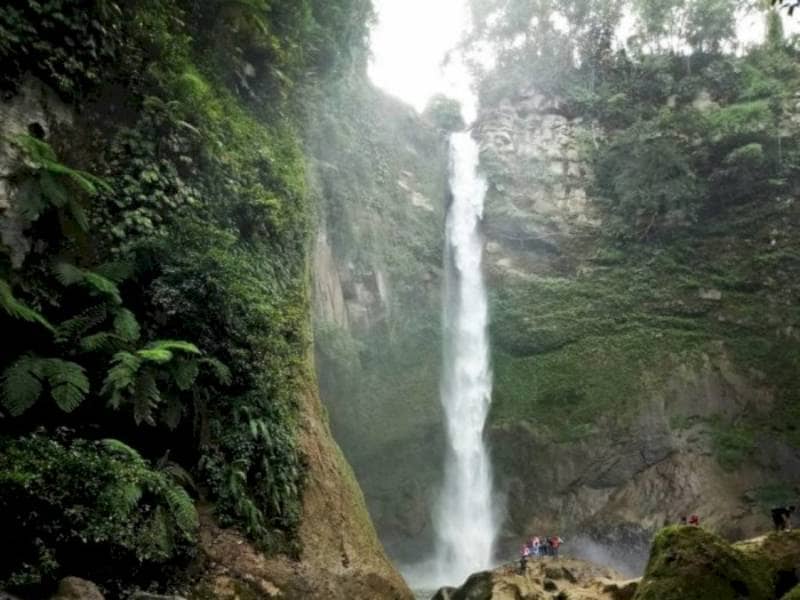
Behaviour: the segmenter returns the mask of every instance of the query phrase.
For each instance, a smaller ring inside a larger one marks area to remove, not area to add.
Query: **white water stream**
[[[489,358],[487,297],[482,272],[483,240],[480,229],[487,183],[478,173],[479,147],[468,131],[452,134],[450,148],[450,184],[452,196],[446,223],[446,286],[444,302],[444,361],[440,395],[445,414],[448,443],[444,484],[435,521],[437,540],[435,563],[436,578],[443,584],[460,584],[469,574],[491,567],[497,527],[492,501],[492,480],[490,463],[483,436],[491,398],[491,376]]]

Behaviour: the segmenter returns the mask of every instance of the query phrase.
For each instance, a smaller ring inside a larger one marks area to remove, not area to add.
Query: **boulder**
[[[104,600],[104,596],[96,585],[90,581],[74,577],[66,577],[60,581],[56,594],[50,600]]]
[[[645,573],[633,600],[737,600],[741,598],[752,600],[771,600],[774,596],[772,564],[760,549],[745,551],[736,548],[719,537],[698,527],[671,526],[662,530],[655,538]]]

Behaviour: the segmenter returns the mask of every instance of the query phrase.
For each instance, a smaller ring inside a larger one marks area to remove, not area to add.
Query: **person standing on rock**
[[[791,515],[795,512],[796,508],[795,506],[784,506],[771,509],[771,513],[776,532],[782,530],[787,531],[791,531]]]
[[[558,558],[560,545],[564,542],[558,535],[554,535],[549,539],[549,543],[553,557]]]
[[[522,547],[520,553],[520,573],[523,574],[526,572],[527,563],[530,552],[529,546],[526,542]]]
[[[532,556],[535,558],[540,555],[540,547],[541,545],[539,536],[534,536],[531,540],[530,544],[531,546]]]

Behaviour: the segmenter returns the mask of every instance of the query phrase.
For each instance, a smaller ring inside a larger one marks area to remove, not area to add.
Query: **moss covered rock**
[[[645,574],[634,600],[735,600],[741,598],[769,600],[774,597],[774,567],[772,562],[762,550],[756,548],[745,551],[736,548],[717,536],[700,528],[675,526],[664,529],[656,537]]]

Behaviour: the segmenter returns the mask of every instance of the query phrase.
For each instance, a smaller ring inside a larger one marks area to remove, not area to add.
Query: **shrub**
[[[0,525],[6,546],[15,550],[0,564],[0,587],[19,588],[46,585],[67,574],[84,576],[101,582],[120,573],[134,574],[143,568],[186,556],[195,539],[198,515],[188,494],[165,473],[153,469],[133,449],[115,440],[91,441],[79,439],[69,442],[37,435],[15,440],[0,440]]]

